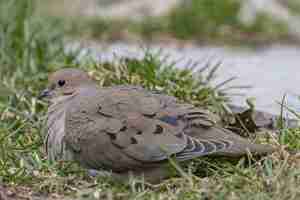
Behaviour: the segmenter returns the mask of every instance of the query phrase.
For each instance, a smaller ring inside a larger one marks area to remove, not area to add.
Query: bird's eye
[[[64,80],[59,80],[58,83],[59,86],[61,87],[65,85],[66,81]]]

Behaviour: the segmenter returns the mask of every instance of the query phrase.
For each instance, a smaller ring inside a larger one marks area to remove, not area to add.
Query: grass
[[[227,0],[223,1],[213,0],[201,0],[203,1],[192,0],[184,5],[174,9],[168,17],[169,25],[169,32],[177,37],[181,39],[187,39],[195,37],[197,39],[201,41],[211,41],[218,40],[229,43],[240,42],[248,39],[250,43],[262,40],[276,41],[286,34],[285,26],[275,21],[270,17],[264,14],[261,14],[252,25],[246,25],[240,22],[239,15],[241,4],[241,0]]]
[[[45,86],[48,72],[53,71],[61,66],[78,66],[87,70],[98,80],[99,84],[104,86],[129,83],[142,85],[147,88],[157,90],[176,96],[183,101],[208,108],[215,112],[221,112],[222,105],[228,98],[223,88],[214,88],[210,83],[218,66],[205,66],[198,72],[191,72],[197,63],[193,64],[187,64],[188,69],[180,70],[176,69],[173,64],[167,64],[166,59],[158,59],[159,55],[155,55],[146,51],[143,59],[139,60],[124,58],[116,58],[115,62],[105,63],[99,63],[87,58],[80,61],[76,60],[76,52],[66,53],[64,46],[63,28],[55,21],[33,15],[36,1],[0,0],[0,81],[1,85],[0,108],[0,185],[5,184],[13,194],[16,200],[22,196],[35,197],[41,199],[48,197],[55,199],[137,199],[141,200],[152,199],[267,199],[299,199],[299,160],[298,155],[292,155],[283,150],[258,160],[248,157],[233,161],[226,159],[204,158],[194,160],[178,167],[184,171],[186,176],[182,177],[178,175],[157,185],[151,185],[137,180],[133,180],[127,184],[121,184],[109,179],[93,178],[88,176],[87,172],[75,163],[62,162],[54,163],[48,162],[43,149],[43,127],[46,105],[35,97]],[[292,130],[284,129],[270,142],[279,143],[281,148],[287,146],[294,151],[299,150],[299,130]]]
[[[146,17],[142,20],[136,22],[125,19],[107,19],[99,17],[81,17],[81,20],[71,20],[70,26],[67,28],[70,35],[83,37],[82,35],[88,38],[100,40],[112,40],[137,38],[150,41],[162,38],[174,38],[185,41],[190,40],[201,43],[207,43],[228,44],[233,45],[237,44],[242,45],[251,45],[282,41],[288,41],[291,39],[286,25],[274,19],[266,14],[260,14],[252,25],[244,25],[239,19],[239,13],[241,5],[241,0],[226,0],[222,1],[216,0],[191,0],[183,2],[164,16],[158,17]]]

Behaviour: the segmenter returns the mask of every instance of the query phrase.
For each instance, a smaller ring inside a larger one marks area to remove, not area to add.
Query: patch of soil
[[[11,186],[0,185],[0,200],[45,200],[64,199],[60,197],[57,198],[53,197],[51,197],[47,196],[36,193],[32,191],[33,190],[28,187],[18,186],[13,187]]]

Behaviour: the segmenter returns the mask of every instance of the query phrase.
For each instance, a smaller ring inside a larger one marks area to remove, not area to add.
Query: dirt
[[[27,187],[19,186],[6,186],[2,184],[1,186],[0,184],[0,200],[62,200],[63,198],[63,196],[56,194],[48,194],[50,195],[41,194],[34,192],[31,188]]]

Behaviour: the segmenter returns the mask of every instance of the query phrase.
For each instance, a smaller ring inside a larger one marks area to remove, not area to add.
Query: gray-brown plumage
[[[82,165],[90,169],[108,169],[121,176],[130,171],[137,174],[143,173],[152,180],[163,178],[164,174],[161,167],[171,155],[179,161],[188,160],[199,156],[212,155],[241,156],[249,152],[256,154],[264,154],[274,151],[272,147],[265,145],[253,144],[235,134],[216,125],[213,115],[207,111],[189,104],[181,104],[173,97],[148,91],[140,87],[132,86],[118,86],[99,88],[93,80],[84,72],[78,69],[61,69],[49,76],[49,88],[43,92],[42,96],[47,96],[51,103],[48,111],[47,134],[45,141],[46,149],[49,159],[54,160],[62,159],[67,160],[76,160]]]

